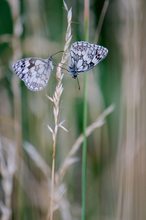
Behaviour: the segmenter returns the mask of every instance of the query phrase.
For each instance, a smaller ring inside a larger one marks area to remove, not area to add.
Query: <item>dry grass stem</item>
[[[40,154],[33,145],[27,142],[25,142],[23,146],[25,150],[28,154],[32,160],[36,165],[48,179],[48,175],[49,177],[51,173],[51,170],[47,163],[45,161],[41,156]]]
[[[61,177],[61,180],[64,176],[70,165],[71,165],[78,160],[75,156],[74,156],[79,149],[82,143],[84,138],[83,134],[81,134],[76,141],[73,146],[72,146],[70,151],[65,160],[60,168],[58,172],[59,178],[60,179]],[[97,119],[96,119],[94,123],[93,123],[89,126],[87,128],[85,134],[86,132],[86,137],[87,137],[97,128],[102,127],[105,122],[106,117],[113,112],[114,108],[114,105],[109,106]]]
[[[51,188],[51,194],[50,209],[50,213],[48,213],[48,219],[53,220],[53,215],[54,207],[53,209],[54,203],[53,204],[54,199],[54,195],[55,173],[55,168],[56,150],[56,143],[57,139],[58,129],[61,128],[66,131],[67,129],[63,126],[63,122],[60,122],[59,120],[60,106],[60,102],[61,96],[63,92],[63,87],[62,82],[63,76],[61,67],[67,62],[68,54],[68,52],[67,54],[69,48],[72,36],[71,33],[71,27],[72,11],[71,9],[69,10],[64,0],[64,6],[67,12],[67,20],[68,24],[65,39],[64,52],[60,63],[58,66],[56,74],[57,81],[57,85],[55,89],[55,91],[53,97],[48,97],[49,99],[53,104],[54,125],[54,129],[52,129],[49,125],[48,127],[52,135],[53,142],[52,157],[52,162],[51,181],[52,181]]]
[[[29,199],[35,207],[39,207],[40,209],[45,211],[48,210],[48,205],[51,201],[50,197],[51,191],[51,181],[50,174],[49,174],[51,169],[49,167],[45,162],[41,156],[36,150],[34,146],[33,146],[29,143],[24,143],[24,149],[28,154],[35,164],[37,168],[39,168],[42,172],[45,175],[43,179],[38,181],[37,179],[30,170],[25,162],[22,158],[19,159],[21,162],[19,170],[19,175],[17,176],[21,185],[21,186],[27,195]],[[54,184],[53,204],[52,209],[53,207],[53,212],[57,210],[59,210],[63,220],[68,220],[72,219],[71,217],[70,210],[70,206],[68,201],[66,197],[66,187],[64,183]]]
[[[101,14],[99,20],[97,28],[95,35],[96,37],[96,41],[94,42],[98,42],[101,30],[105,16],[106,13],[109,5],[109,0],[106,0],[104,3]]]
[[[20,156],[19,160],[20,159],[19,173],[18,173],[17,177],[21,186],[29,199],[29,201],[34,205],[32,206],[37,207],[43,211],[44,211],[48,210],[48,205],[50,202],[50,193],[51,183],[50,178],[46,177],[38,180],[36,176],[30,169],[25,161]]]
[[[0,144],[0,175],[2,180],[1,183],[1,191],[3,196],[1,196],[0,201],[0,210],[1,220],[9,220],[11,217],[11,199],[13,187],[13,179],[16,169],[16,148],[13,142],[3,137],[1,137]]]

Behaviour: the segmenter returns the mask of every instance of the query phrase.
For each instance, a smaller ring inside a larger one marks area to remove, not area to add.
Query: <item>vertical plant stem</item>
[[[55,176],[55,165],[56,151],[56,135],[54,135],[53,146],[52,159],[52,163],[51,178],[51,193],[50,208],[50,218],[48,219],[53,220],[53,205],[54,191]]]
[[[86,218],[86,181],[86,175],[87,153],[87,140],[86,136],[87,118],[87,84],[87,74],[85,74],[84,79],[84,100],[83,117],[83,132],[84,138],[82,152],[82,220],[85,220]],[[85,40],[88,40],[89,36],[88,37],[89,33],[89,0],[84,0],[84,24]]]
[[[87,122],[87,76],[85,76],[84,81],[84,101],[83,118],[83,132],[84,138],[82,152],[82,220],[85,220],[86,208],[86,172],[87,156],[87,139],[85,135],[85,133]]]
[[[50,212],[48,216],[48,220],[53,220],[55,199],[54,193],[55,189],[55,169],[56,151],[56,145],[58,132],[59,128],[63,128],[62,129],[67,131],[63,125],[63,121],[62,123],[59,119],[60,111],[60,102],[63,90],[63,83],[62,85],[63,76],[61,67],[67,62],[68,57],[67,52],[70,46],[71,38],[72,40],[71,27],[72,13],[72,9],[68,9],[68,8],[65,1],[63,0],[64,7],[67,13],[67,24],[68,22],[65,38],[64,52],[60,63],[58,66],[56,74],[56,78],[58,82],[56,86],[55,91],[53,97],[48,96],[48,97],[53,104],[54,105],[53,109],[54,121],[55,126],[53,130],[48,124],[48,127],[52,135],[53,143],[52,162],[51,181],[51,191],[50,208]]]

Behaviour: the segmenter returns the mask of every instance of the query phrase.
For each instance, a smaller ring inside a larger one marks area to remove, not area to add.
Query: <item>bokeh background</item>
[[[90,0],[89,42],[98,43],[108,48],[109,52],[108,57],[92,71],[88,72],[88,116],[87,125],[92,124],[109,106],[114,105],[114,111],[105,118],[105,124],[94,130],[88,138],[87,167],[87,203],[86,212],[88,220],[146,220],[146,113],[146,76],[145,72],[146,66],[146,48],[145,44],[146,28],[146,0],[111,0],[107,1],[99,0]],[[51,177],[50,173],[52,157],[52,137],[47,125],[54,126],[52,104],[48,99],[46,95],[52,96],[56,85],[55,69],[52,74],[47,88],[41,92],[32,93],[25,86],[12,71],[11,64],[22,57],[39,57],[46,58],[53,53],[63,49],[67,24],[67,15],[62,0],[0,0],[0,219],[5,220],[12,219],[16,220],[25,219],[46,220],[49,207],[49,182]],[[61,165],[77,139],[82,132],[83,122],[83,84],[84,73],[79,76],[81,89],[78,90],[77,82],[64,70],[63,85],[64,89],[60,105],[60,118],[65,121],[65,126],[69,132],[59,131],[57,142],[56,172],[60,169]],[[81,145],[75,155],[78,160],[69,167],[56,188],[55,219],[72,220],[81,219]],[[79,40],[84,40],[84,26],[83,22],[84,0],[66,0],[68,8],[72,7],[73,16],[72,21],[72,42]],[[99,21],[106,3],[106,8],[101,29],[99,36]],[[61,54],[55,57],[56,64],[60,61]]]

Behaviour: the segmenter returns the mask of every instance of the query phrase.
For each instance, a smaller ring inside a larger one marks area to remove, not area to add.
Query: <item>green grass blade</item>
[[[85,220],[86,218],[86,186],[87,184],[86,175],[87,167],[86,169],[87,163],[87,140],[86,136],[87,118],[87,98],[88,94],[87,85],[87,74],[85,74],[84,77],[84,99],[83,116],[83,130],[84,138],[82,152],[82,220]],[[89,36],[89,2],[88,0],[84,0],[84,26],[85,40],[89,41],[88,40]]]

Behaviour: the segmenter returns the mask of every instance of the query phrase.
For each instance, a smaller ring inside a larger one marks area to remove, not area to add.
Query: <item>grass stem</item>
[[[56,136],[53,141],[53,146],[52,159],[52,163],[51,178],[51,192],[50,207],[50,215],[49,219],[52,220],[53,220],[53,212],[54,214],[53,209],[53,203],[54,191],[55,177],[55,165],[56,151]]]
[[[86,169],[87,163],[87,139],[86,135],[87,119],[87,94],[88,96],[87,89],[87,74],[85,74],[84,79],[84,98],[83,115],[83,133],[84,139],[83,143],[82,156],[82,220],[85,220],[86,218],[86,183],[87,185],[86,177],[86,173],[87,167]],[[85,40],[88,40],[89,36],[89,0],[84,0],[84,26]]]

